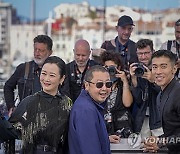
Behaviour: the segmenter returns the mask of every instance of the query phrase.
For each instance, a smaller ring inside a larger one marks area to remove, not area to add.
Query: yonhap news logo
[[[140,134],[132,133],[128,138],[128,143],[131,148],[137,148],[141,146],[143,142],[144,143],[147,143],[160,145],[173,144],[180,144],[180,137],[157,137],[153,136],[147,137],[143,139],[142,139]]]
[[[144,142],[146,143],[150,142],[148,143],[155,144],[153,143],[160,144],[165,144],[163,145],[168,144],[175,144],[180,143],[180,137],[148,137],[146,138],[145,138]]]
[[[136,148],[140,146],[142,141],[141,135],[139,134],[133,133],[129,135],[128,139],[128,143],[131,148]]]

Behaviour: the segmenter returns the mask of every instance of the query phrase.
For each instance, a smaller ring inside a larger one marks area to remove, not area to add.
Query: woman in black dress
[[[67,128],[68,124],[69,112],[71,108],[72,103],[70,99],[66,96],[62,94],[58,91],[59,86],[63,83],[65,76],[65,62],[61,58],[54,56],[47,58],[44,64],[40,75],[40,79],[42,90],[38,92],[33,95],[26,97],[20,104],[12,115],[11,121],[17,122],[18,121],[22,126],[23,153],[27,154],[28,153],[34,154],[35,153],[39,154],[44,153],[48,154],[53,153],[63,154],[68,151],[66,143],[66,135],[68,130]]]

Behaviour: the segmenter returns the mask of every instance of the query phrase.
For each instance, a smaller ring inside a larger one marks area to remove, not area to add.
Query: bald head
[[[85,49],[90,52],[90,47],[89,43],[85,40],[81,39],[77,41],[76,42],[74,48],[74,50],[79,50],[77,49],[81,48]]]
[[[78,40],[75,44],[74,49],[74,58],[76,62],[79,67],[85,67],[89,58],[91,51],[90,52],[90,47],[89,43],[85,40],[81,39],[82,40]]]

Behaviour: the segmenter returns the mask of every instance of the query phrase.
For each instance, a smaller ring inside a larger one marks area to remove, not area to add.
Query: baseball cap
[[[175,24],[176,26],[180,26],[180,19],[176,21]]]
[[[131,17],[129,16],[123,15],[125,16],[121,16],[118,21],[117,26],[121,26],[122,28],[122,26],[131,25],[135,26]]]

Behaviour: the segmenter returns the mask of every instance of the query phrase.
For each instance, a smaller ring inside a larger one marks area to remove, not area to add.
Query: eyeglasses
[[[150,51],[148,52],[142,52],[144,53],[137,52],[137,55],[141,56],[144,55],[146,56],[152,52]]]
[[[101,82],[94,83],[90,81],[86,81],[86,82],[91,83],[96,85],[96,88],[100,89],[101,88],[104,86],[105,83],[106,88],[111,88],[112,86],[112,82],[111,81],[103,82],[99,81]]]

